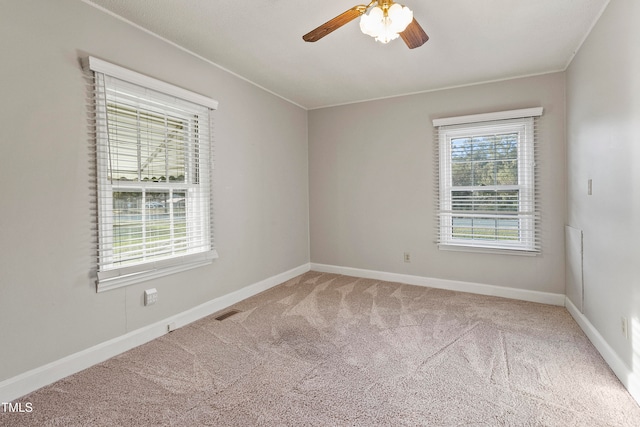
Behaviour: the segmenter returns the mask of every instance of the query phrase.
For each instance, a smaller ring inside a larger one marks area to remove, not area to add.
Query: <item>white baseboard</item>
[[[419,276],[378,271],[322,264],[311,263],[311,270],[380,280],[404,283],[414,285],[471,293],[477,294],[501,297],[526,301],[560,306],[564,306],[565,298],[565,294],[556,294],[552,293],[496,286],[476,283],[457,281]]]
[[[302,274],[310,270],[310,264],[308,263],[290,270],[268,278],[165,319],[86,349],[76,353],[0,382],[0,402],[9,402],[56,381],[85,369],[161,336],[172,330],[181,327],[219,311],[234,304]]]
[[[632,370],[618,355],[586,317],[578,309],[569,298],[566,297],[565,306],[569,312],[612,370],[640,406],[640,375]]]
[[[605,340],[590,322],[565,295],[495,286],[475,283],[455,281],[402,274],[330,265],[311,263],[311,270],[330,273],[389,281],[456,291],[495,296],[560,306],[565,306],[569,312],[615,374],[640,406],[640,374],[630,369]]]
[[[179,328],[223,309],[311,270],[436,288],[536,302],[561,306],[565,306],[593,344],[635,400],[640,404],[640,377],[623,362],[589,321],[564,295],[481,284],[370,270],[313,263],[308,263],[245,287],[148,326],[133,331],[6,380],[0,382],[0,402],[9,402],[56,381],[85,369],[161,336],[167,333],[169,326],[173,329]]]

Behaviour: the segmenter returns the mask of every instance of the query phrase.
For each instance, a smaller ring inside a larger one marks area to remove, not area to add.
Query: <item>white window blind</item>
[[[203,96],[90,57],[85,65],[93,72],[96,152],[98,257],[97,276],[97,290],[101,291],[208,264],[217,257],[212,232],[212,170],[213,166],[212,135],[212,110],[217,107],[217,102]]]
[[[536,149],[538,118],[542,113],[542,108],[529,109],[433,120],[437,143],[436,162],[438,192],[437,235],[440,248],[486,250],[498,252],[535,254],[540,251],[539,216],[536,187],[537,178]]]

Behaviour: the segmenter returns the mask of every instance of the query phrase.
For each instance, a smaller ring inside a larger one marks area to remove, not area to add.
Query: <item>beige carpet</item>
[[[241,312],[221,321],[208,317],[17,400],[33,404],[31,414],[0,414],[0,425],[121,426],[144,425],[211,426],[460,426],[640,426],[640,410],[564,308],[337,275],[310,272],[231,307]]]

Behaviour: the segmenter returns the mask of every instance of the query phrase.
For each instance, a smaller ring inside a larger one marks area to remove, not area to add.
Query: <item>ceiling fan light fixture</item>
[[[383,44],[400,37],[410,50],[421,46],[430,38],[413,16],[413,12],[409,8],[390,0],[372,0],[368,5],[357,5],[336,16],[303,36],[304,42],[315,42],[359,17],[360,17],[360,28],[363,33],[373,37]]]
[[[399,37],[400,33],[404,31],[413,19],[413,13],[408,7],[395,3],[390,3],[384,2],[380,8],[380,4],[370,9],[368,13],[363,14],[360,21],[360,28],[363,33],[375,38],[375,40],[385,44]]]

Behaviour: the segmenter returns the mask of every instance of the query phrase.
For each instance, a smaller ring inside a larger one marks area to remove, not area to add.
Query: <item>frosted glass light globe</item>
[[[399,37],[399,33],[405,30],[408,25],[413,21],[413,12],[407,7],[394,2],[385,13],[379,6],[372,7],[368,13],[363,14],[360,21],[360,28],[363,33],[373,37],[378,41],[382,43],[386,43]]]
[[[408,7],[395,3],[388,10],[388,17],[390,21],[389,28],[393,31],[397,33],[403,32],[413,19],[413,13]]]

